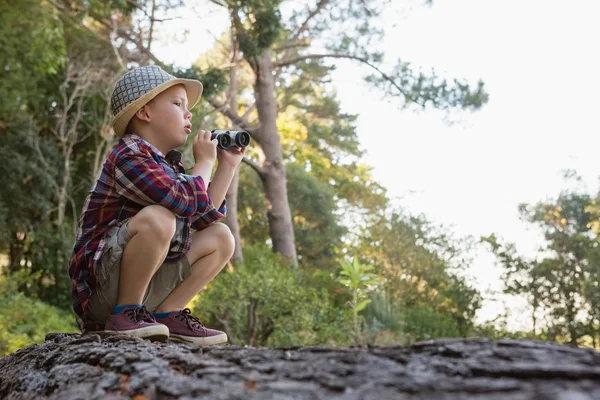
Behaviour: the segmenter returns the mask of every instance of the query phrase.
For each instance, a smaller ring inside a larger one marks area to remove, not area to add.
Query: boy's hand
[[[217,149],[217,157],[219,162],[219,166],[224,165],[231,167],[235,169],[240,163],[246,151],[246,147],[241,148],[233,146],[226,150],[221,149]]]
[[[211,131],[199,130],[193,140],[193,153],[196,165],[200,162],[214,164],[217,154],[217,140],[215,139],[211,141],[210,139],[211,135]]]

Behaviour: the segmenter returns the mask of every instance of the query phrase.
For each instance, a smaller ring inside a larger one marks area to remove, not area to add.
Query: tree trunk
[[[66,215],[66,207],[69,195],[68,190],[70,182],[70,162],[69,158],[70,156],[70,152],[63,154],[64,160],[62,175],[62,179],[59,187],[57,191],[58,202],[57,219],[58,228],[62,233],[63,229],[63,226]]]
[[[238,205],[239,168],[235,174],[226,194],[227,202],[227,216],[224,223],[229,227],[235,240],[235,249],[231,260],[234,265],[238,265],[243,262],[243,256],[241,242],[241,238],[238,219],[238,213],[237,211]]]
[[[22,239],[19,233],[11,235],[9,247],[9,259],[7,268],[10,273],[15,272],[21,268],[21,262],[23,258],[24,252],[24,246],[26,235],[25,233],[22,233]]]
[[[271,52],[267,50],[260,56],[255,65],[256,80],[254,89],[257,109],[260,123],[260,127],[257,138],[264,154],[261,160],[262,179],[267,200],[267,213],[269,224],[270,236],[272,240],[273,250],[288,258],[297,266],[297,261],[293,226],[287,193],[285,166],[283,162],[280,139],[276,124],[277,110],[273,72],[273,66],[271,60]]]
[[[303,399],[396,399],[493,400],[516,399],[522,400],[597,399],[600,392],[600,354],[590,349],[576,349],[556,344],[521,340],[457,339],[433,340],[406,346],[351,348],[319,346],[315,347],[259,348],[230,346],[199,347],[174,343],[157,343],[124,335],[90,334],[85,336],[60,333],[49,333],[44,344],[28,346],[0,360],[0,398],[7,399],[174,399],[184,398],[205,399],[215,398],[268,399],[286,398]]]
[[[239,167],[235,173],[226,195],[227,203],[227,215],[225,223],[230,229],[235,241],[235,249],[231,259],[234,266],[243,263],[243,255],[241,241],[241,237],[238,219],[238,211],[237,213],[239,178]],[[237,94],[237,70],[238,66],[237,61],[238,55],[236,39],[232,24],[231,55],[231,60],[234,65],[230,70],[229,95],[229,106],[232,112],[237,115],[238,111]],[[231,121],[230,128],[233,129],[239,128]]]

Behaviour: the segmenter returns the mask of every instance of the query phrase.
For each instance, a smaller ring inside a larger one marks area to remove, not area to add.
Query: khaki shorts
[[[97,286],[88,303],[87,312],[89,319],[97,323],[104,324],[117,303],[119,287],[120,268],[123,252],[125,247],[132,237],[126,223],[120,226],[111,227],[107,233],[105,246],[99,264],[96,269],[97,281]],[[176,261],[164,262],[158,270],[152,277],[143,299],[143,303],[149,311],[153,312],[174,289],[185,279],[191,275],[192,270],[188,258],[185,256]]]

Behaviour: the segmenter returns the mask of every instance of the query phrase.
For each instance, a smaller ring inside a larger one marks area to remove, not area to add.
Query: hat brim
[[[197,104],[201,97],[203,89],[201,82],[194,80],[178,78],[164,83],[151,90],[128,105],[115,116],[112,123],[113,129],[115,133],[118,137],[122,137],[124,134],[130,121],[138,110],[159,94],[167,89],[176,85],[182,84],[185,88],[188,100],[188,109],[192,109]]]

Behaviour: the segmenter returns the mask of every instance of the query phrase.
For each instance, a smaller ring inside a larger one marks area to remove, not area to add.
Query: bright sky
[[[436,111],[417,113],[399,110],[393,102],[382,101],[380,94],[362,81],[366,68],[349,62],[335,61],[338,66],[333,81],[345,110],[359,115],[358,132],[362,145],[367,152],[366,162],[375,167],[375,176],[408,212],[423,213],[431,220],[451,227],[456,234],[479,236],[495,232],[505,239],[516,243],[521,252],[533,256],[541,238],[518,219],[518,203],[532,203],[556,196],[565,185],[559,171],[571,167],[584,177],[590,190],[596,191],[600,169],[597,155],[600,142],[600,123],[593,112],[600,106],[600,58],[598,54],[600,2],[596,0],[435,0],[433,7],[421,7],[421,1],[395,1],[393,11],[386,13],[385,61],[391,64],[399,57],[429,71],[432,67],[440,74],[473,80],[483,79],[490,94],[490,102],[476,113],[461,115],[461,125],[448,126]],[[211,47],[228,22],[224,14],[217,12],[201,20],[194,13],[164,29],[173,32],[190,29],[188,40],[180,45],[172,43],[154,48],[160,58],[188,66],[202,51]],[[523,300],[501,297],[487,300],[478,317],[480,321],[493,318],[507,306],[511,315],[509,328],[529,327],[529,312]],[[500,272],[490,254],[480,250],[470,271],[480,289],[501,289]]]

